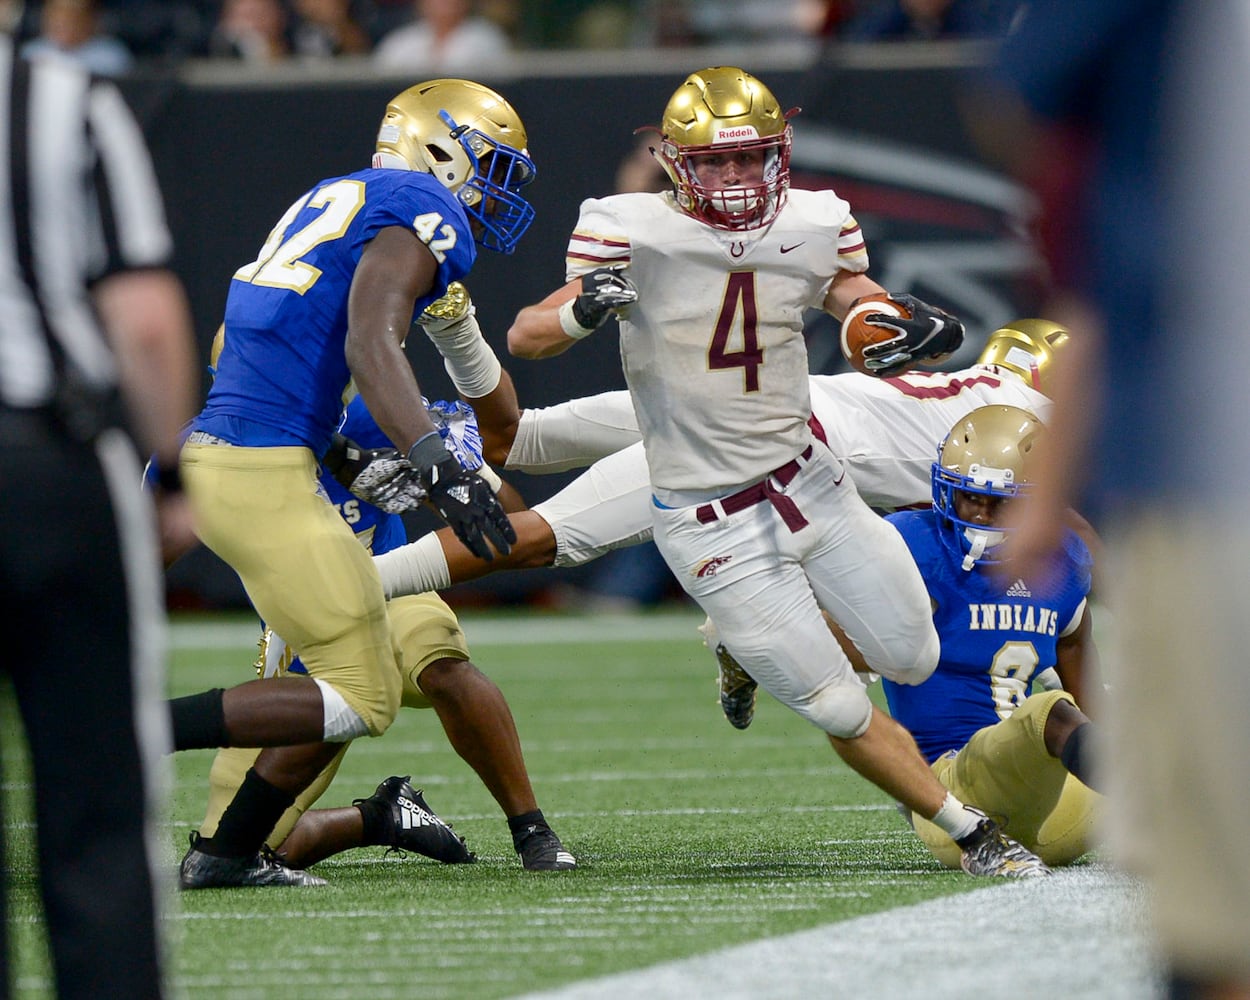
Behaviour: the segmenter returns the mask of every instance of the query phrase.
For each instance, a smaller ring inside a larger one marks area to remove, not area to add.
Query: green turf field
[[[322,804],[345,805],[391,774],[411,774],[434,810],[454,824],[480,858],[476,865],[446,867],[423,858],[387,856],[381,847],[359,850],[316,866],[330,884],[321,889],[215,890],[182,894],[173,913],[176,979],[188,997],[265,998],[506,997],[976,888],[980,883],[940,868],[911,835],[885,796],[841,765],[821,734],[762,694],[755,722],[747,732],[734,731],[722,718],[715,696],[715,665],[693,629],[703,619],[687,612],[628,617],[462,615],[477,664],[499,683],[514,710],[539,803],[581,866],[573,873],[526,873],[516,859],[502,814],[469,768],[449,749],[433,712],[404,711],[386,736],[354,745]],[[247,619],[194,619],[176,625],[170,691],[179,694],[249,680],[256,644]],[[29,847],[20,844],[10,864],[17,890],[13,920],[21,947],[18,996],[43,996],[47,987]],[[210,751],[179,754],[167,843],[171,872],[202,815]],[[19,841],[29,833],[28,785],[8,760],[5,826]]]

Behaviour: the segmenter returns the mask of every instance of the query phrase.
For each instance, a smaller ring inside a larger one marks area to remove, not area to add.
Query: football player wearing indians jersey
[[[585,202],[570,244],[570,281],[544,300],[520,312],[508,334],[509,348],[517,356],[540,358],[562,353],[618,313],[623,369],[639,421],[651,486],[654,539],[666,561],[752,675],[782,702],[826,733],[838,754],[855,770],[959,841],[964,869],[977,875],[1030,876],[1049,872],[1039,859],[1003,835],[996,823],[962,803],[936,780],[905,730],[874,707],[845,654],[823,624],[822,609],[840,621],[875,670],[901,683],[920,684],[936,666],[938,646],[921,581],[900,537],[860,499],[842,464],[812,432],[802,314],[808,306],[821,306],[840,318],[861,295],[884,291],[866,275],[867,254],[848,205],[832,192],[789,191],[790,124],[770,91],[754,77],[735,67],[715,67],[690,75],[663,111],[659,156],[675,186],[668,194],[624,194]],[[912,299],[909,318],[881,318],[896,334],[880,346],[878,375],[951,352],[962,340],[962,326],[954,319]]]
[[[318,461],[329,445],[352,382],[385,435],[401,452],[430,504],[475,552],[507,551],[512,531],[490,485],[450,456],[421,401],[420,390],[401,345],[414,319],[474,264],[475,244],[510,253],[533,218],[533,209],[518,193],[534,174],[522,121],[496,92],[466,80],[436,80],[407,89],[391,101],[380,125],[372,168],[321,182],[293,204],[273,229],[256,258],[235,272],[225,308],[225,342],[212,388],[183,451],[183,474],[195,481],[196,521],[201,540],[237,571],[257,612],[298,651],[310,675],[276,684],[260,681],[174,701],[175,747],[265,746],[210,838],[194,838],[180,870],[184,888],[235,885],[311,885],[322,881],[263,857],[259,849],[277,821],[338,751],[337,742],[384,732],[399,711],[401,688],[384,594],[371,558],[317,488]]]
[[[1098,796],[1089,789],[1088,741],[1093,730],[1070,692],[1082,691],[1082,674],[1093,656],[1088,598],[1092,557],[1084,542],[1070,529],[1044,578],[1012,579],[1010,564],[999,563],[995,554],[1005,535],[997,528],[1008,504],[1031,486],[1031,456],[1044,430],[1035,416],[1014,406],[994,405],[975,409],[952,428],[932,469],[932,508],[889,515],[916,560],[930,597],[942,649],[936,671],[921,685],[909,687],[882,680],[892,716],[911,732],[942,784],[1001,823],[1006,832],[1051,865],[1067,864],[1088,851]],[[917,833],[938,858],[951,867],[959,866],[959,850],[944,833],[920,817],[913,817]],[[1046,668],[1055,668],[1066,689],[1029,695],[1032,680]]]

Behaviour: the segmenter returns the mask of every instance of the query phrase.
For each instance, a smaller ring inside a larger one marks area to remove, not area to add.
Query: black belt
[[[768,500],[792,532],[796,532],[809,524],[793,500],[781,491],[793,480],[812,455],[814,449],[810,444],[800,456],[775,470],[763,480],[719,500],[718,504],[726,517]],[[699,522],[705,524],[718,520],[720,516],[714,504],[709,503],[696,508],[696,517]],[[773,485],[774,479],[782,488]]]

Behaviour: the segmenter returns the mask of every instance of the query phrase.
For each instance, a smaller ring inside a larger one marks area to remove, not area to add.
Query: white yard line
[[[1060,870],[1051,879],[988,885],[982,889],[634,971],[580,982],[561,989],[524,995],[516,1000],[610,1000],[614,998],[752,1000],[870,996],[877,1000],[951,1000],[1010,997],[1014,1000],[1049,1000],[1057,996],[1093,1000],[1148,1000],[1162,996],[1144,926],[1146,896],[1141,883],[1097,865]]]

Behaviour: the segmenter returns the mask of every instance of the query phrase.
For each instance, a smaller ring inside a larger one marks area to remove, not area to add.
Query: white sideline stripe
[[[632,641],[689,641],[692,647],[698,648],[702,641],[695,629],[704,621],[702,615],[602,615],[579,617],[533,615],[514,619],[484,618],[476,621],[471,613],[458,616],[472,648],[497,645],[576,644]],[[232,619],[218,622],[203,620],[173,622],[170,629],[171,648],[176,650],[255,647],[259,636],[259,621],[253,622]]]
[[[1131,878],[1094,865],[1057,871],[1053,878],[990,885],[977,890],[626,973],[587,980],[554,990],[525,994],[513,1000],[605,1000],[646,997],[650,1000],[689,1000],[692,996],[765,1000],[769,998],[869,996],[880,999],[966,1000],[970,997],[1011,997],[1015,1000],[1046,1000],[1058,996],[1096,1000],[1149,1000],[1163,995],[1143,924],[1147,890]]]

